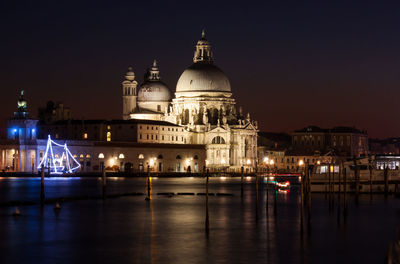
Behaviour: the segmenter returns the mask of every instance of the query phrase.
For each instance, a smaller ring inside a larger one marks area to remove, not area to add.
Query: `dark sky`
[[[48,1],[0,1],[0,50],[1,120],[9,117],[15,109],[19,89],[25,89],[31,114],[37,115],[37,107],[44,105],[48,100],[61,101],[71,107],[74,118],[121,118],[122,102],[120,84],[128,66],[132,65],[136,74],[141,82],[145,70],[155,58],[159,61],[161,76],[173,92],[180,74],[192,63],[193,50],[202,28],[206,28],[206,34],[213,47],[215,63],[229,76],[236,101],[259,122],[261,131],[289,132],[311,124],[326,127],[341,125],[352,126],[367,130],[372,137],[400,136],[399,108],[400,90],[400,4],[385,4],[381,1],[308,2],[266,1],[255,2],[247,1],[128,1],[124,2],[110,1],[80,2]]]

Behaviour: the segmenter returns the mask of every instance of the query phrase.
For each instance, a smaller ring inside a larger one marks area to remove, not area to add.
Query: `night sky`
[[[399,108],[400,92],[400,4],[385,4],[379,1],[346,1],[342,3],[321,1],[307,3],[280,1],[261,2],[241,1],[148,1],[136,2],[98,1],[87,3],[68,1],[1,1],[0,6],[0,71],[1,99],[0,118],[4,120],[13,114],[20,89],[25,89],[30,113],[37,117],[37,107],[45,105],[48,100],[61,101],[72,109],[73,118],[91,118],[120,119],[122,110],[121,83],[128,66],[132,66],[140,82],[145,71],[154,59],[158,60],[163,81],[174,91],[179,76],[192,62],[194,48],[202,29],[206,28],[206,37],[212,43],[215,63],[228,75],[236,101],[259,122],[261,131],[288,132],[310,125],[329,127],[341,125],[352,126],[368,130],[370,137],[400,136]]]

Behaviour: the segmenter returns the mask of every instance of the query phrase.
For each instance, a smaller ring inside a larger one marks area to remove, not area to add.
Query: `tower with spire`
[[[33,119],[29,117],[27,110],[27,102],[24,97],[24,90],[21,90],[19,98],[17,102],[17,111],[15,112],[13,117],[8,120],[8,139],[13,139],[23,141],[28,141],[35,140],[36,138],[37,131],[36,127],[38,120]]]
[[[132,68],[133,67],[129,67],[124,80],[122,83],[123,95],[123,113],[122,117],[125,121],[126,120],[130,118],[130,114],[134,112],[136,110],[137,106],[137,87],[138,83],[135,79],[135,75]]]

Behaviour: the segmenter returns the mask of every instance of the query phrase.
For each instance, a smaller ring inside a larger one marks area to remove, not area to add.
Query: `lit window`
[[[103,159],[104,158],[104,154],[103,153],[99,153],[98,158]]]
[[[109,126],[108,124],[107,129],[111,129],[110,124]]]
[[[143,154],[139,154],[138,158],[140,159],[144,159],[144,155]]]
[[[84,139],[87,139],[88,138],[88,134],[86,133],[84,133],[83,136]]]
[[[109,141],[111,141],[111,132],[107,132],[106,136],[106,140]]]
[[[225,141],[223,137],[217,136],[212,139],[212,144],[225,144]]]
[[[122,154],[119,154],[119,159],[124,159],[124,154],[120,153]]]

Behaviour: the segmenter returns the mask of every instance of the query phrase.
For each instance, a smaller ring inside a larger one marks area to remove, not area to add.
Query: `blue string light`
[[[39,162],[38,168],[44,167],[50,169],[50,174],[54,174],[73,173],[81,167],[80,163],[75,159],[69,150],[66,143],[63,145],[57,143],[51,139],[49,134],[44,156],[40,163]],[[54,153],[53,146],[55,147],[62,148],[62,153],[60,158],[58,153]]]

